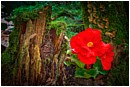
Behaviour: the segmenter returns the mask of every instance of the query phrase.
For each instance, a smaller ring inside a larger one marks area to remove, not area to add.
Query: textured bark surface
[[[15,85],[61,85],[59,84],[64,85],[65,76],[64,71],[64,67],[63,63],[65,56],[65,54],[61,53],[61,48],[63,51],[62,46],[62,45],[64,34],[64,32],[60,32],[62,33],[58,36],[56,35],[55,28],[52,32],[48,29],[48,25],[50,20],[51,15],[51,8],[50,6],[46,6],[45,8],[40,11],[39,12],[39,18],[35,20],[30,20],[26,23],[21,24],[23,25],[19,25],[16,27],[20,29],[19,47],[18,56],[16,62],[16,68],[17,66],[16,74],[17,74],[14,79],[15,81]],[[58,81],[60,78],[60,84],[59,81]],[[51,32],[53,33],[50,33]]]

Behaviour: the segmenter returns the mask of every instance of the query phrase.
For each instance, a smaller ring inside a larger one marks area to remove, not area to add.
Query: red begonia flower
[[[78,55],[79,60],[85,64],[94,64],[96,62],[96,58],[97,54],[95,53],[95,49],[96,51],[101,49],[99,48],[101,43],[102,43],[101,38],[101,32],[99,30],[95,29],[91,30],[93,29],[90,28],[86,29],[86,30],[79,33],[71,38],[70,43],[73,54],[74,53]]]
[[[102,65],[104,70],[109,70],[111,67],[111,63],[113,60],[114,53],[112,51],[113,48],[112,47],[110,44],[106,44],[102,41],[101,36],[101,32],[99,30],[95,29],[87,28],[86,30],[79,33],[71,38],[70,43],[72,51],[72,53],[76,54],[78,55],[78,59],[85,64],[90,65],[90,64],[94,64],[96,61],[96,56],[99,56],[101,60]]]

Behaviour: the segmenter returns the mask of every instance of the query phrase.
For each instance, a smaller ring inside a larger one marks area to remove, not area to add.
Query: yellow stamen
[[[87,45],[88,47],[92,47],[93,46],[93,42],[88,42]]]

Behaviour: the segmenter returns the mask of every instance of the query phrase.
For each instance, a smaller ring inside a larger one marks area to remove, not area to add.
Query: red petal
[[[114,52],[112,52],[112,48],[113,49],[111,45],[109,44],[104,44],[104,47],[102,47],[102,52],[103,50],[102,54],[100,53],[99,57],[103,60],[110,62],[114,61],[113,60]]]
[[[85,64],[94,64],[96,61],[96,57],[95,56],[91,56],[87,57],[83,55],[79,54],[78,55],[79,60]]]
[[[88,44],[86,43],[90,42],[94,42],[92,43],[96,44],[101,41],[101,32],[100,31],[96,29],[94,31],[92,28],[88,28],[84,31],[83,31],[78,34],[80,38],[81,37],[82,37],[82,41],[83,39],[84,43]]]
[[[83,41],[79,42],[78,40],[78,36],[73,36],[70,41],[71,49],[74,49],[72,51],[73,53],[77,53],[81,51],[83,49],[80,48],[83,43],[81,42]]]
[[[113,57],[108,57],[110,56],[104,57],[105,56],[101,57],[100,57],[102,61],[108,62],[112,62],[113,61]]]
[[[101,39],[102,40],[101,36],[101,32],[99,30],[95,29],[93,29],[94,39],[93,37],[93,42],[95,45],[100,43]]]
[[[103,42],[102,42],[98,45],[97,46],[99,47],[95,47],[93,50],[96,54],[96,55],[100,57],[104,55],[105,54],[110,54],[114,55],[113,51],[112,53],[113,48],[110,44],[106,44]]]
[[[102,66],[103,64],[103,69],[106,70],[110,70],[111,66],[111,62],[108,62],[104,60],[101,60]]]

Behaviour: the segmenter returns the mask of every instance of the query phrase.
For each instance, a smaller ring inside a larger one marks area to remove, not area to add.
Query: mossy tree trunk
[[[120,58],[122,51],[123,53],[123,49],[121,48],[125,48],[125,43],[129,44],[128,43],[128,20],[125,9],[124,2],[104,2],[88,1],[89,2],[84,1],[86,2],[81,2],[82,16],[83,21],[85,25],[85,29],[86,28],[90,27],[94,29],[95,28],[100,30],[101,32],[102,30],[102,35],[103,41],[107,43],[111,43],[114,47],[114,51],[115,55],[114,58],[113,65],[117,65],[119,62],[119,56]]]
[[[12,44],[16,44],[17,46],[17,52],[12,56],[15,61],[15,63],[12,67],[13,77],[13,85],[65,85],[65,78],[66,80],[64,69],[64,59],[66,55],[65,54],[65,47],[63,46],[64,38],[64,31],[57,35],[55,29],[48,29],[49,24],[51,19],[51,8],[50,6],[46,6],[38,12],[39,16],[38,18],[33,20],[31,19],[28,21],[21,24],[17,23],[19,22],[19,17],[16,18],[15,25],[15,33],[18,33],[16,37],[15,38],[20,41],[9,43]],[[13,47],[9,45],[9,49],[13,49]],[[62,53],[61,51],[62,49]]]
[[[86,29],[89,25],[88,16],[88,12],[87,11],[88,7],[87,6],[88,2],[84,1],[82,1],[81,4],[82,15],[82,19],[85,25],[84,26]]]

